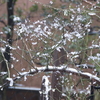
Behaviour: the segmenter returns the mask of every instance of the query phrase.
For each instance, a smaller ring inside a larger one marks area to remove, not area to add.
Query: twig
[[[8,77],[10,78],[10,70],[8,64],[8,62],[5,58],[3,52],[1,52],[4,60],[5,61],[8,73]]]
[[[97,4],[97,2],[93,3],[89,1],[85,0],[83,0],[84,2],[92,6],[92,7],[96,6],[95,7],[100,9],[100,7],[95,5]]]
[[[8,26],[7,25],[4,21],[0,19],[0,21],[4,26]]]

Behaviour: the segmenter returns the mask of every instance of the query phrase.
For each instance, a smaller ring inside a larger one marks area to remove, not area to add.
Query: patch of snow
[[[3,75],[7,74],[7,72],[0,72],[1,75]]]
[[[91,74],[91,73],[84,72],[80,74],[85,75],[89,77],[91,78],[89,79],[95,79],[99,81],[100,81],[100,77],[99,79],[97,76]]]
[[[20,75],[26,75],[30,72],[20,72]]]
[[[50,1],[50,4],[53,4],[53,1]]]
[[[88,14],[92,16],[97,14],[93,12],[89,12]]]
[[[16,22],[20,22],[21,21],[20,17],[18,17],[14,16],[13,21]]]
[[[45,75],[42,77],[42,81],[45,80],[43,86],[44,84],[45,90],[44,92],[46,99],[47,100],[49,99],[49,92],[51,89],[50,83],[48,78],[49,77]]]
[[[24,75],[24,81],[28,80],[27,79],[26,75]]]
[[[6,78],[6,81],[7,79],[10,83],[9,86],[13,86],[13,79],[11,78]]]
[[[1,47],[0,46],[0,50],[2,53],[5,52],[5,48]]]
[[[60,52],[61,52],[61,48],[63,47],[57,47],[56,50]]]
[[[73,73],[78,73],[78,71],[76,69],[72,68],[66,68],[66,71],[75,72]]]

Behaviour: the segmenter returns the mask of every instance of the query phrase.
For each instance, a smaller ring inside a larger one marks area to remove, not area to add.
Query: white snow
[[[20,72],[20,75],[26,75],[30,72]]]
[[[7,74],[7,72],[0,72],[1,75],[3,75]]]
[[[97,14],[93,12],[89,12],[88,14],[92,16]]]
[[[96,76],[91,74],[92,73],[84,72],[80,74],[85,75],[89,77],[91,78],[89,79],[94,79],[100,81],[100,78]]]
[[[5,48],[1,47],[0,46],[0,50],[2,53],[5,52]]]
[[[53,1],[50,1],[50,4],[53,4]]]
[[[20,22],[21,21],[20,17],[18,17],[14,16],[13,21],[16,22]]]
[[[10,83],[9,86],[13,86],[13,79],[11,78],[6,78],[6,81],[7,79]]]
[[[45,93],[46,98],[45,96],[46,100],[49,100],[49,92],[51,89],[50,83],[48,77],[49,76],[44,75],[42,78],[42,80],[45,80],[44,84],[45,90],[44,95]]]

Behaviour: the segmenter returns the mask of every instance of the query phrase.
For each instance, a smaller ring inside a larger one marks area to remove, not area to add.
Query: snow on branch
[[[58,67],[52,66],[48,66],[48,70],[46,67],[43,67],[37,68],[38,72],[43,72],[52,71],[60,71],[68,73],[70,73],[82,76],[84,78],[88,78],[88,79],[96,81],[98,83],[100,83],[100,78],[99,78],[96,76],[90,73],[85,72],[81,72],[81,71],[74,69],[76,68],[71,68],[64,66]],[[30,72],[29,73],[29,74],[33,74],[37,73],[35,70]]]
[[[89,0],[83,0],[84,2],[92,6],[96,6],[96,8],[100,8],[99,6],[96,5],[99,3],[99,0],[94,0],[97,2],[90,2],[93,0],[87,1]]]
[[[11,78],[6,78],[7,81],[8,79],[9,83],[10,81],[9,86],[13,86],[13,79]]]
[[[76,67],[85,68],[89,68],[93,69],[97,67],[96,66],[88,64],[79,64],[81,65],[76,65]]]
[[[24,77],[25,76],[29,75],[30,74],[34,75],[34,74],[42,72],[48,72],[52,71],[50,72],[55,71],[59,71],[67,73],[71,74],[69,73],[71,73],[75,75],[80,76],[83,78],[88,78],[86,79],[92,80],[99,84],[100,84],[100,78],[95,75],[92,74],[87,72],[83,72],[75,69],[76,68],[71,68],[64,66],[58,67],[52,66],[48,66],[48,67],[47,69],[45,65],[44,67],[38,67],[36,71],[36,69],[32,69],[32,70],[28,72],[24,72],[20,74],[20,75],[13,79],[13,81],[8,79],[10,82],[11,83],[16,81]],[[2,88],[9,85],[9,82],[7,82],[3,84],[2,87],[0,87],[1,88]],[[11,85],[11,84],[10,83],[10,85]]]

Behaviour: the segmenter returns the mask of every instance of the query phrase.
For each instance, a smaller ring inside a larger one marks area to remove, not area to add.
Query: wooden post
[[[45,88],[44,83],[45,83],[45,79],[43,79],[41,85],[40,98],[40,100],[46,100],[45,96],[44,95]]]
[[[61,100],[62,88],[62,86],[61,81],[62,81],[61,77],[62,75],[60,71],[54,71],[52,74],[51,87],[52,89],[50,93],[50,100]],[[61,66],[59,65],[66,63],[67,59],[67,57],[66,53],[63,48],[58,49],[60,50],[56,50],[56,48],[52,54],[53,58],[53,62],[54,66],[59,67]]]
[[[61,100],[62,89],[61,80],[61,73],[58,71],[54,71],[56,72],[53,72],[52,76],[51,89],[52,87],[50,94],[50,100]]]
[[[51,88],[49,82],[48,77],[44,75],[42,81],[40,94],[40,100],[50,100],[50,90]]]
[[[56,66],[61,66],[59,65],[63,64],[67,62],[67,55],[64,49],[62,48],[60,48],[59,51],[55,49],[53,53],[52,54],[53,60],[53,64]]]

